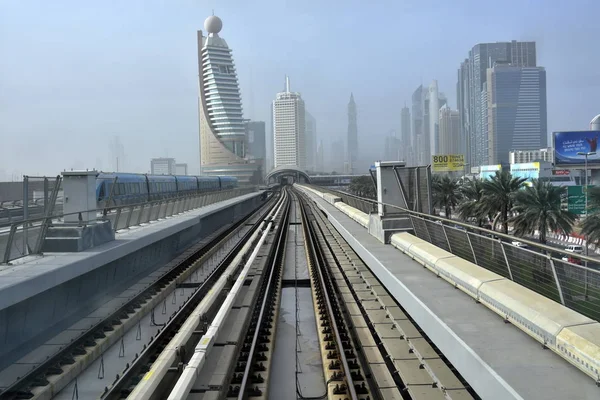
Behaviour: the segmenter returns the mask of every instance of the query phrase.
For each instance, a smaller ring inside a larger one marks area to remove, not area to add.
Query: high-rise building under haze
[[[176,160],[173,158],[152,158],[151,161],[151,174],[156,175],[176,175]]]
[[[438,117],[440,108],[448,102],[444,94],[439,92],[437,80],[433,80],[429,87],[419,86],[412,96],[413,120],[413,135],[417,140],[417,144],[415,145],[418,165],[426,165],[431,163],[431,156],[438,152],[439,142],[439,122]]]
[[[109,144],[110,154],[111,160],[110,164],[114,172],[119,172],[125,170],[125,156],[124,147],[120,140],[119,136],[114,136],[111,140]]]
[[[351,93],[350,100],[348,104],[348,120],[347,143],[347,155],[346,162],[348,163],[350,171],[353,173],[357,169],[358,155],[358,141],[357,118],[357,111],[356,104],[354,100],[353,93]]]
[[[266,149],[266,125],[264,121],[245,121],[245,127],[247,142],[247,148],[248,158],[259,159],[266,163],[266,156],[267,158]]]
[[[536,67],[536,42],[524,42],[512,41],[510,42],[483,43],[475,45],[469,53],[469,58],[462,63],[458,71],[457,96],[461,130],[467,144],[467,162],[472,166],[478,166],[487,164],[487,139],[483,127],[487,125],[488,111],[484,105],[488,101],[484,99],[487,95],[486,91],[487,69],[492,67],[498,62],[504,62],[516,67]]]
[[[316,159],[316,172],[321,173],[325,171],[324,160],[324,154],[323,141],[321,140],[318,147]]]
[[[329,159],[329,172],[335,172],[339,174],[341,173],[345,173],[348,162],[346,161],[344,149],[344,140],[340,139],[334,140],[331,144],[331,153]]]
[[[401,138],[398,138],[395,131],[391,131],[385,138],[384,145],[384,159],[387,161],[402,161],[403,155],[402,142]]]
[[[459,114],[457,110],[451,110],[446,104],[439,109],[439,154],[445,155],[454,154],[464,154],[464,144],[462,140],[460,131]]]
[[[487,112],[483,133],[487,146],[481,149],[482,161],[489,165],[509,163],[509,151],[547,147],[547,115],[546,92],[546,70],[542,67],[519,67],[503,63],[499,63],[487,69],[486,85],[483,98],[488,102],[484,105]]]
[[[439,122],[438,118],[440,106],[438,85],[437,80],[433,80],[429,87],[429,134],[430,156],[433,155],[438,154],[439,150],[438,148],[439,146]]]
[[[306,169],[309,171],[316,171],[317,142],[316,119],[306,110],[305,121],[306,161]]]
[[[419,85],[412,95],[412,140],[414,155],[414,165],[424,165],[425,161],[425,147],[429,145],[424,137],[425,133],[424,131],[425,123],[424,125],[425,98],[426,93],[424,90],[423,85]]]
[[[233,60],[231,50],[224,39],[219,36],[222,26],[221,18],[213,15],[205,20],[204,27],[207,32],[207,36],[203,35],[202,31],[198,31],[197,35],[198,47],[199,93],[200,157],[202,173],[210,175],[215,174],[223,174],[236,176],[243,183],[249,182],[257,166],[246,159],[246,136],[241,99],[236,70]]]
[[[410,109],[405,105],[401,111],[401,142],[402,156],[403,160],[410,166],[414,165],[413,154],[413,147],[411,139],[411,118]]]
[[[286,77],[285,91],[278,93],[272,105],[274,140],[274,167],[287,166],[295,166],[303,170],[306,168],[306,152],[305,119],[306,113],[305,108],[305,104],[301,97],[300,93],[290,91],[290,82],[288,77]]]

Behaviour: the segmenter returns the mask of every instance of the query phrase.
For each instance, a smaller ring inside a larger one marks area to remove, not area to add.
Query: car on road
[[[568,245],[565,249],[565,251],[578,254],[582,254],[583,252],[583,247],[580,245]]]
[[[526,244],[519,241],[513,241],[510,243],[514,246],[522,248],[528,248],[530,247]]]

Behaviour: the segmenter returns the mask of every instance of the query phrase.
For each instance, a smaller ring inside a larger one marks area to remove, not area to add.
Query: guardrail
[[[600,260],[582,255],[572,253],[523,238],[512,236],[461,222],[408,210],[394,205],[384,204],[385,206],[395,208],[405,212],[410,219],[416,236],[440,248],[537,292],[595,320],[600,321]],[[346,193],[320,187],[311,186],[316,190],[333,194],[341,198],[343,202],[368,214],[377,212],[378,201],[359,197]],[[530,248],[516,247],[510,242],[517,240]],[[576,263],[563,260],[562,256],[567,256]]]
[[[255,187],[247,187],[230,190],[186,195],[137,204],[115,206],[108,209],[103,208],[89,211],[96,212],[98,222],[109,220],[114,231],[123,230],[158,220],[215,203],[257,191]],[[0,232],[0,264],[6,264],[17,259],[30,255],[41,254],[48,228],[54,225],[75,226],[86,226],[81,223],[77,224],[61,223],[67,215],[77,215],[81,213],[55,214],[51,210],[43,217],[32,218],[14,223]]]

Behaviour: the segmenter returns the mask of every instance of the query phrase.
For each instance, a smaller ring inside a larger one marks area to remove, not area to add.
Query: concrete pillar
[[[92,171],[66,171],[62,173],[63,177],[63,182],[64,200],[63,211],[65,215],[64,221],[68,223],[78,223],[91,224],[96,223],[96,211],[97,206],[96,191],[96,179],[98,172],[94,170]]]

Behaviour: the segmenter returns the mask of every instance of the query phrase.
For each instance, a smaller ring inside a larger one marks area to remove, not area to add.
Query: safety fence
[[[416,236],[457,256],[489,270],[556,301],[593,319],[600,321],[600,260],[569,252],[534,242],[460,222],[408,210],[401,209],[410,219]],[[314,186],[315,190],[326,191],[339,197],[343,202],[368,214],[377,211],[377,201],[358,197],[351,194]],[[522,247],[512,244],[516,239],[528,247]],[[388,204],[387,207],[396,207]]]
[[[62,181],[60,177],[46,177],[24,176],[22,182],[0,182],[0,228],[8,226],[15,222],[22,221],[33,218],[43,217],[48,208],[51,206],[56,214],[62,213],[62,190],[61,185]],[[55,204],[51,204],[52,194],[56,187],[58,191],[57,199]]]
[[[96,214],[96,221],[110,221],[112,228],[115,232],[166,218],[222,201],[248,194],[256,191],[256,187],[246,187],[223,191],[191,194],[142,203],[118,206],[89,211]],[[81,213],[61,214],[55,213],[53,207],[48,207],[44,216],[13,223],[9,227],[0,228],[0,264],[6,264],[17,259],[30,255],[41,254],[44,242],[49,229],[53,226],[86,226],[82,223],[64,223],[65,217]],[[55,204],[60,185],[57,185],[49,200],[49,204]]]

